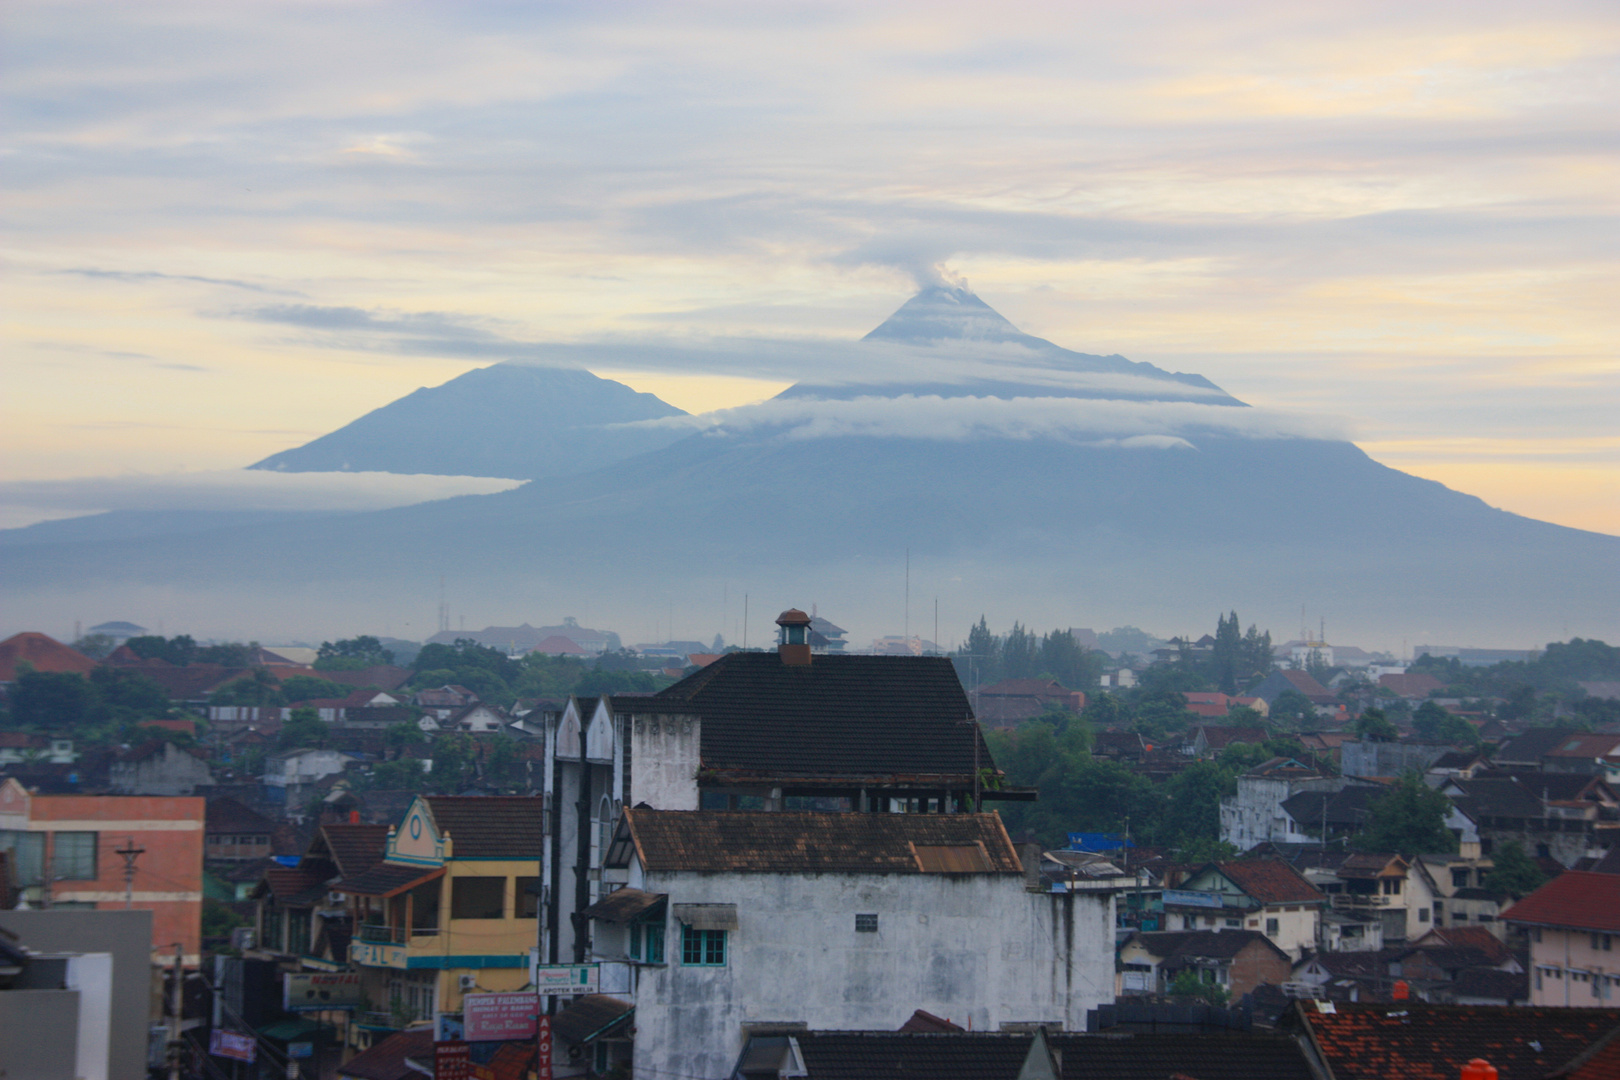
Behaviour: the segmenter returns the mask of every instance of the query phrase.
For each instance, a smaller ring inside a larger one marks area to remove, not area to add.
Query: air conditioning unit
[[[464,992],[477,989],[477,976],[473,974],[463,974],[458,977],[459,989]]]
[[[255,942],[255,929],[247,927],[232,928],[230,939],[231,947],[240,950],[253,949]]]

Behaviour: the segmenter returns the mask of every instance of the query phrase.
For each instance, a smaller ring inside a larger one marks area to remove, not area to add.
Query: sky
[[[131,505],[285,505],[298,498],[382,505],[498,487],[487,480],[242,480],[238,470],[411,392],[513,355],[572,358],[695,413],[736,407],[789,386],[817,342],[860,338],[925,282],[962,281],[1022,329],[1067,347],[1200,374],[1271,416],[1324,415],[1376,459],[1529,516],[1620,535],[1620,215],[1620,11],[1612,3],[854,4],[13,3],[0,14],[6,60],[0,67],[4,397],[0,410],[0,525]]]

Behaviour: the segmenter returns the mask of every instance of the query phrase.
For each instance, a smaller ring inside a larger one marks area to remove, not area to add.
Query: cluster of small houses
[[[986,805],[1036,794],[984,780],[999,775],[948,658],[836,654],[812,646],[810,615],[785,611],[775,652],[729,653],[658,694],[576,698],[514,714],[484,708],[453,686],[408,703],[384,688],[330,707],[334,733],[380,709],[408,709],[439,727],[506,732],[525,746],[526,795],[422,795],[362,789],[303,753],[272,755],[265,775],[230,784],[199,772],[187,791],[108,795],[30,789],[17,778],[43,765],[38,746],[0,786],[0,907],[139,908],[154,912],[152,962],[168,963],[178,940],[190,975],[177,1025],[199,1046],[251,1046],[259,1076],[283,1075],[289,1059],[306,1077],[403,1080],[435,1075],[435,1046],[467,1036],[478,1080],[577,1075],[667,1077],[1357,1077],[1372,1045],[1386,1055],[1376,1075],[1455,1077],[1470,1058],[1487,1057],[1509,1076],[1612,1077],[1620,1070],[1620,869],[1617,737],[1536,728],[1505,743],[1494,759],[1412,742],[1323,741],[1320,760],[1271,759],[1245,775],[1222,809],[1222,833],[1245,857],[1190,866],[1142,849],[1047,851],[1011,836]],[[1412,859],[1345,850],[1388,777],[1415,767],[1450,798],[1460,852]],[[1518,902],[1485,889],[1492,845],[1519,839],[1555,877]],[[532,1025],[517,1038],[473,1040],[470,1016],[516,996]],[[250,918],[207,957],[198,923],[205,893]],[[1211,722],[1170,751],[1186,763],[1253,734]],[[174,748],[114,761],[124,785],[166,782]],[[1185,971],[1242,1004],[1229,1010],[1163,996]],[[1097,750],[1139,765],[1165,750],[1108,736]],[[216,731],[261,734],[277,717],[256,713],[214,718]],[[0,951],[36,958],[0,917]],[[1305,833],[1326,821],[1328,845]]]

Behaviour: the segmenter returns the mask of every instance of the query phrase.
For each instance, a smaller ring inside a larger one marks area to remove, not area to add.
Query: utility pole
[[[173,972],[173,984],[171,990],[171,1006],[172,1014],[170,1019],[168,1052],[169,1060],[168,1080],[180,1080],[182,1044],[181,1039],[181,1026],[183,1010],[183,943],[176,943]]]
[[[136,860],[140,854],[144,854],[144,848],[137,848],[132,837],[128,837],[125,848],[116,849],[115,853],[121,856],[124,861],[124,869],[123,873],[126,889],[126,910],[132,908],[133,894],[133,883],[136,871]]]

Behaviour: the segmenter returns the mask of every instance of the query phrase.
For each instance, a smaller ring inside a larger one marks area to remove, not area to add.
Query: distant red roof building
[[[547,655],[578,656],[587,655],[586,651],[569,638],[558,635],[552,635],[542,640],[528,651]]]
[[[1379,677],[1379,686],[1390,690],[1402,698],[1420,699],[1429,697],[1432,691],[1443,689],[1443,684],[1434,676],[1422,673],[1412,674],[1384,674]]]
[[[88,674],[97,664],[88,657],[42,633],[34,632],[22,632],[0,642],[0,682],[10,682],[16,680],[19,664],[26,662],[39,672]]]
[[[1224,717],[1236,699],[1222,693],[1214,692],[1185,692],[1183,695],[1186,700],[1186,710],[1196,715],[1208,717]]]

